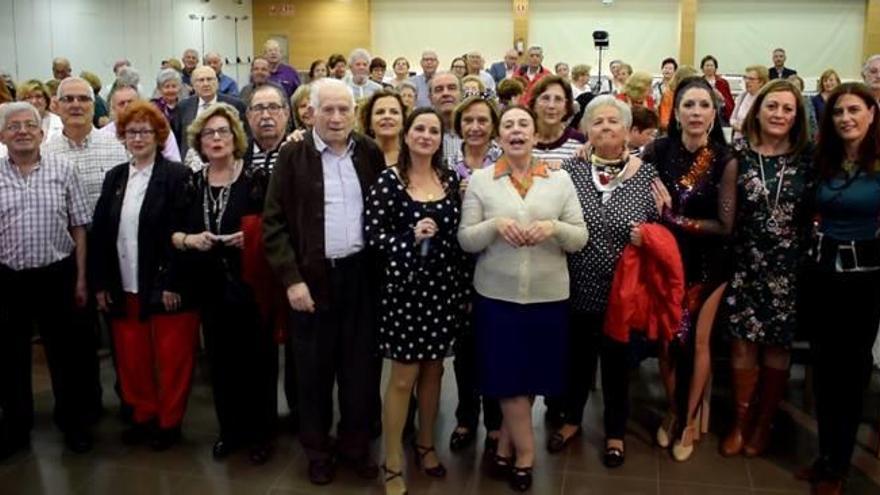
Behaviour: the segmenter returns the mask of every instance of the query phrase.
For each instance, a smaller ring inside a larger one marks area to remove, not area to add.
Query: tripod
[[[598,52],[598,68],[597,79],[595,87],[593,93],[597,95],[601,94],[602,86],[602,67],[603,51],[609,49],[607,45],[604,46],[596,44],[595,48]]]

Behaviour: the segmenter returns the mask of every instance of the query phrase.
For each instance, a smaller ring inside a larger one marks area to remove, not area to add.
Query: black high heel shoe
[[[497,453],[492,456],[487,470],[490,477],[497,480],[502,480],[510,478],[511,469],[513,465],[513,456],[507,457],[499,455]]]
[[[469,428],[461,426],[458,426],[451,434],[449,443],[451,451],[459,451],[464,449],[471,445],[475,441],[476,435],[476,428]],[[463,429],[465,431],[459,431]]]
[[[439,478],[446,477],[447,471],[444,465],[438,461],[438,465],[430,468],[424,465],[424,460],[427,455],[432,452],[436,452],[433,446],[428,447],[419,445],[413,441],[413,446],[416,454],[415,461],[416,467],[423,470],[424,473],[432,477]]]
[[[527,467],[519,467],[513,466],[510,471],[509,484],[512,489],[519,492],[524,492],[530,489],[533,479],[532,472],[533,468],[531,466]]]

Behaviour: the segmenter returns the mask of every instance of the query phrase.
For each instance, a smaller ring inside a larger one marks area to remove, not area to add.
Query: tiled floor
[[[98,426],[96,447],[93,453],[79,456],[65,451],[51,421],[51,395],[45,370],[38,364],[35,370],[36,405],[39,411],[31,449],[0,464],[0,495],[53,494],[255,494],[383,494],[381,481],[367,482],[342,469],[333,484],[324,488],[310,485],[305,475],[305,459],[295,437],[285,433],[278,437],[276,454],[266,466],[252,467],[241,455],[220,463],[213,460],[209,451],[214,439],[215,422],[207,379],[202,372],[197,376],[184,427],[185,442],[168,452],[159,454],[144,448],[123,447],[118,438],[122,426],[115,416],[116,404],[112,391],[112,373],[104,362],[105,402],[108,413]],[[815,455],[815,425],[800,405],[804,383],[795,370],[786,407],[795,414],[780,414],[774,434],[773,449],[764,459],[722,458],[717,452],[717,431],[722,431],[728,419],[726,395],[718,384],[713,405],[712,432],[701,441],[693,458],[688,463],[676,463],[666,452],[652,445],[652,432],[658,422],[662,403],[655,362],[645,362],[632,384],[633,412],[626,446],[627,462],[621,469],[608,470],[600,463],[601,428],[601,393],[595,394],[587,407],[584,436],[565,453],[553,457],[540,448],[532,493],[576,495],[609,494],[695,495],[808,494],[808,486],[793,479],[792,472]],[[410,494],[513,494],[505,484],[490,480],[480,473],[480,447],[453,455],[448,452],[446,441],[454,425],[454,379],[450,361],[444,380],[443,398],[438,428],[438,451],[450,471],[446,480],[436,481],[416,471],[411,461],[408,468]],[[848,494],[880,494],[880,464],[865,447],[872,433],[866,425],[862,432]],[[535,420],[538,444],[542,447],[546,438],[541,401],[537,401]],[[376,455],[381,457],[381,444],[376,442]],[[869,406],[876,413],[876,403]]]

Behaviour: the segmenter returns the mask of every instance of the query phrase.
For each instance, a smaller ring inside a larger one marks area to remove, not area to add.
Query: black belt
[[[819,232],[814,240],[810,255],[818,265],[839,272],[870,272],[880,270],[880,239],[860,240],[850,240],[846,241],[833,238]]]
[[[345,257],[335,258],[326,258],[325,260],[327,265],[329,269],[335,269],[344,268],[352,265],[362,260],[365,256],[365,250],[362,250],[356,253]]]

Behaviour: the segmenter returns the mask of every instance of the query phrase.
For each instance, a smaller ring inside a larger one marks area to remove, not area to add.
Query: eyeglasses
[[[134,139],[139,138],[145,139],[156,134],[156,131],[151,129],[129,129],[124,132],[126,138],[130,139]]]
[[[214,129],[208,128],[203,129],[200,133],[200,137],[204,139],[209,138],[214,138],[218,137],[222,139],[230,136],[233,133],[229,127],[222,127]]]
[[[14,122],[6,125],[5,130],[11,132],[18,132],[22,130],[33,131],[40,129],[41,125],[33,121],[27,121],[25,122]]]
[[[248,109],[252,112],[256,114],[261,114],[266,111],[273,115],[279,113],[284,107],[281,105],[273,103],[269,104],[259,104],[253,105]]]
[[[94,100],[90,95],[64,95],[59,98],[60,102],[68,104],[76,102],[83,103],[88,103]]]

